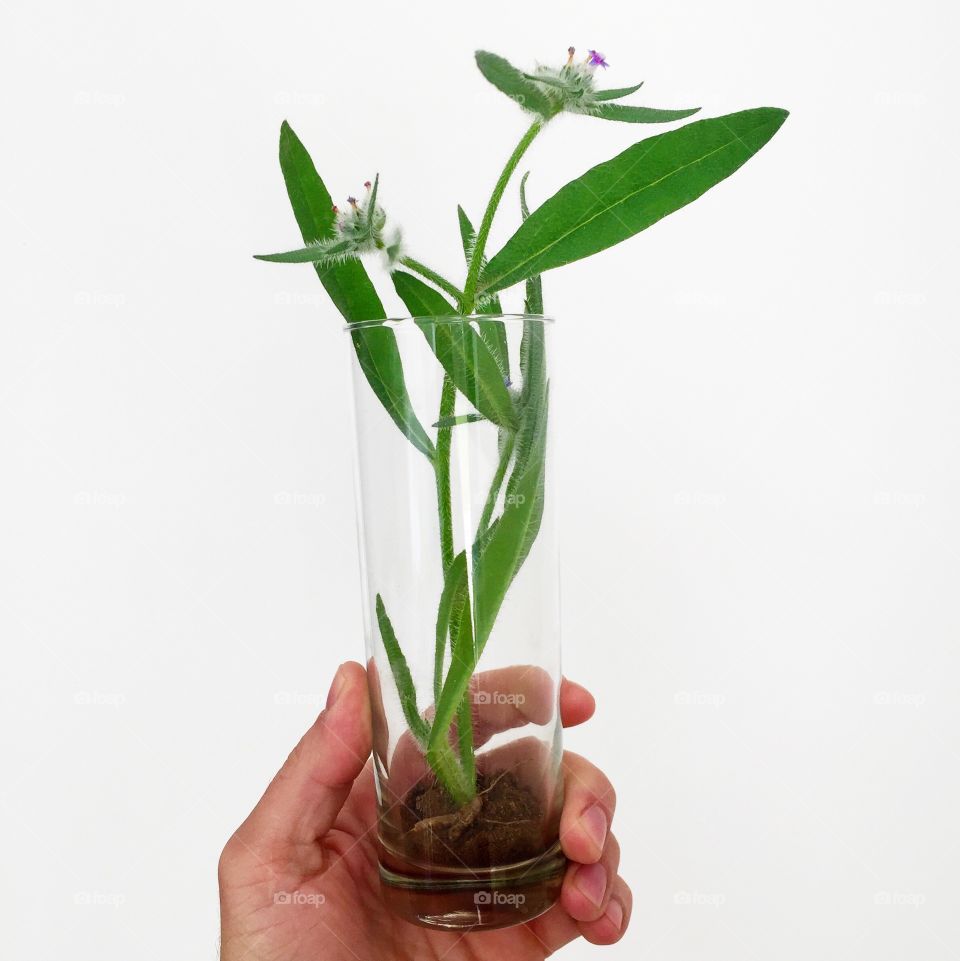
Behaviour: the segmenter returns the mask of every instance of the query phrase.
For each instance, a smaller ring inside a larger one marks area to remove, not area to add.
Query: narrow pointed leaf
[[[406,660],[386,611],[381,595],[376,595],[376,612],[380,633],[398,692],[402,709],[410,731],[421,744],[426,744],[429,733],[428,727],[418,708],[415,686]]]
[[[458,221],[465,260],[468,265],[472,256],[476,238],[476,232],[473,225],[463,207],[458,205]],[[490,297],[483,312],[493,314],[503,313],[499,297],[494,295]]]
[[[337,254],[336,245],[331,248],[313,245],[279,253],[259,255],[254,255],[255,259],[268,262],[296,264],[311,263],[317,263]],[[350,249],[350,244],[344,241],[343,246],[344,251]]]
[[[587,116],[592,116],[607,120],[634,123],[664,123],[686,118],[698,112],[700,107],[674,110],[653,108],[609,103],[600,103],[583,112]]]
[[[334,216],[330,194],[318,173],[309,154],[289,124],[284,122],[281,128],[279,148],[279,159],[287,191],[295,217],[306,244],[328,239],[334,234]],[[317,270],[321,281],[339,311],[348,322],[382,319],[386,316],[381,302],[362,264],[358,261],[349,261]]]
[[[379,185],[379,173],[376,173],[370,194],[366,204],[366,221],[368,225],[372,225],[376,210],[377,200]]]
[[[484,422],[488,419],[481,414],[475,413],[465,414],[443,417],[432,425],[435,428],[450,428],[461,425],[478,422]]]
[[[526,78],[522,72],[498,55],[484,51],[477,51],[475,57],[478,68],[487,80],[503,93],[518,103],[525,109],[545,118],[552,116],[556,111],[554,104],[535,84]]]
[[[527,314],[543,314],[543,306],[542,283],[539,273],[527,279],[525,285],[525,294],[524,309]],[[530,214],[526,196],[526,183],[529,176],[529,170],[523,174],[520,185],[520,201],[522,221],[526,221]],[[528,325],[525,325],[523,340],[521,344],[521,368],[526,378],[524,366],[525,353],[524,344],[528,342]]]
[[[480,320],[477,326],[482,338],[494,356],[503,377],[509,377],[509,355],[506,329],[503,321],[493,320],[488,321]],[[476,233],[468,216],[462,207],[458,205],[458,217],[465,258],[469,265],[475,242]],[[476,309],[477,314],[500,314],[502,310],[499,297],[493,296],[483,306]]]
[[[535,210],[491,260],[482,274],[479,289],[484,292],[499,291],[545,271],[589,256],[629,238],[701,196],[706,191],[732,174],[772,138],[787,117],[787,111],[776,108],[759,108],[695,122],[639,142],[612,159],[593,168],[567,185]]]
[[[414,445],[431,460],[434,455],[433,444],[414,413],[405,384],[399,350],[394,332],[388,328],[373,326],[352,330],[351,335],[360,365],[371,387],[393,421]],[[279,159],[289,199],[304,241],[308,244],[330,237],[334,229],[334,217],[330,195],[309,154],[289,124],[284,121],[280,133]],[[384,308],[364,267],[357,259],[316,268],[317,274],[334,304],[349,324],[386,318]]]
[[[455,311],[440,294],[412,275],[402,271],[395,271],[392,276],[396,290],[418,325],[444,369],[457,388],[476,409],[479,413],[500,426],[513,427],[516,418],[512,400],[497,362],[477,331],[467,322],[436,323],[429,319],[416,319],[453,315]]]
[[[644,85],[641,81],[639,84],[627,87],[610,89],[606,90],[594,91],[593,95],[594,101],[607,101],[619,99],[629,95],[637,91]]]
[[[419,450],[432,462],[435,456],[435,448],[415,414],[406,388],[402,363],[396,336],[393,330],[385,326],[375,325],[351,329],[350,334],[360,366],[369,384],[390,417],[415,447]]]
[[[413,275],[404,271],[396,270],[391,275],[395,289],[413,318],[453,317],[457,315],[456,309],[446,298],[435,289]]]

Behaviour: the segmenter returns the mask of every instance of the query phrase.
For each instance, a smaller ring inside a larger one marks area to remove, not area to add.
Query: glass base
[[[432,868],[425,870],[423,866],[399,863],[394,857],[381,855],[380,874],[384,898],[392,911],[407,920],[428,927],[452,930],[501,928],[527,922],[546,912],[559,898],[566,862],[558,841],[552,848],[539,857],[526,861],[490,869],[450,868]]]

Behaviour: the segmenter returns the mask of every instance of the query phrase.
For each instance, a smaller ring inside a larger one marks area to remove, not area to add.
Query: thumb
[[[345,662],[338,670],[332,683],[325,708],[291,753],[238,833],[242,841],[252,849],[263,852],[289,846],[315,842],[330,830],[350,792],[353,783],[362,771],[371,751],[371,719],[365,669],[357,662]]]

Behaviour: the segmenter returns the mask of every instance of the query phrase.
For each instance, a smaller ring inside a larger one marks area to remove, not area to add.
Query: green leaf
[[[681,119],[688,117],[698,112],[700,108],[693,108],[674,110],[615,104],[602,103],[591,107],[583,112],[585,116],[592,116],[607,120],[634,123],[664,123]]]
[[[440,294],[412,275],[402,271],[395,271],[392,276],[396,290],[423,333],[442,366],[457,388],[484,417],[501,426],[512,427],[516,419],[513,403],[499,367],[491,352],[475,329],[467,321],[435,322],[428,318],[449,316],[455,312]]]
[[[462,207],[458,205],[458,220],[465,259],[468,265],[472,255],[476,238],[476,232],[471,221]],[[478,311],[478,313],[498,314],[503,313],[499,297],[491,296],[488,300],[483,311]],[[504,332],[504,341],[506,336]]]
[[[433,428],[451,428],[460,425],[478,422],[486,422],[488,419],[481,414],[475,413],[469,413],[465,414],[442,417],[438,421],[433,423]]]
[[[254,255],[255,259],[268,262],[277,263],[299,264],[306,263],[317,263],[330,256],[330,248],[320,247],[315,244],[280,253],[260,255]],[[347,250],[351,245],[345,241],[342,249]]]
[[[610,160],[595,167],[568,184],[533,212],[488,264],[478,287],[483,292],[495,292],[546,271],[595,254],[632,236],[693,201],[734,172],[771,139],[787,117],[787,111],[776,108],[759,108],[701,121],[641,141]]]
[[[486,51],[477,51],[475,57],[478,68],[487,80],[507,96],[519,103],[521,107],[546,119],[556,114],[556,108],[552,101],[532,82],[525,77],[523,73],[502,57]]]
[[[415,415],[405,384],[399,350],[394,332],[388,328],[373,326],[352,330],[351,335],[360,365],[371,387],[391,418],[414,445],[432,461],[435,447]],[[333,234],[335,220],[330,194],[318,173],[309,154],[288,123],[284,122],[280,133],[279,159],[289,199],[304,241],[308,244],[325,239]],[[316,268],[320,280],[337,308],[349,324],[382,319],[387,315],[363,264],[355,259]]]
[[[405,657],[402,652],[391,622],[387,614],[380,593],[376,597],[376,613],[381,636],[398,692],[402,709],[410,731],[421,744],[426,744],[429,734],[429,729],[418,708],[415,686]]]
[[[488,321],[480,320],[477,326],[482,338],[497,362],[503,377],[509,377],[509,351],[506,330],[503,322],[495,320]],[[475,242],[476,233],[468,216],[462,207],[458,205],[458,217],[465,258],[469,266]],[[482,309],[478,308],[476,314],[501,314],[502,310],[499,298],[495,296],[489,299]]]
[[[379,185],[379,172],[375,176],[370,195],[366,203],[366,215],[365,220],[368,226],[372,228],[377,208],[377,200]]]
[[[541,276],[537,274],[527,279],[525,285],[525,294],[524,309],[527,314],[543,314],[543,298]],[[520,201],[522,221],[526,221],[530,214],[526,196],[526,182],[529,176],[529,170],[523,174],[520,185]],[[521,360],[523,363],[524,353],[524,343],[527,339],[527,324],[525,323],[523,339],[521,346]],[[520,370],[524,370],[522,362]]]
[[[351,329],[350,334],[360,366],[369,384],[390,417],[415,447],[427,456],[431,463],[435,456],[435,448],[413,411],[412,404],[405,385],[403,368],[395,333],[392,329],[378,325]]]
[[[594,91],[592,96],[595,101],[606,101],[618,99],[629,95],[637,91],[643,86],[643,81],[638,84],[633,86],[619,88],[615,88],[606,90]]]
[[[442,294],[413,275],[402,270],[395,270],[391,275],[396,291],[413,318],[457,317],[457,311]]]

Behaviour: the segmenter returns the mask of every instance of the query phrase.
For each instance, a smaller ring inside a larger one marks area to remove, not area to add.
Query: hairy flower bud
[[[402,256],[400,231],[396,228],[388,233],[386,229],[386,213],[377,202],[378,178],[373,182],[365,181],[366,196],[362,201],[353,196],[347,198],[347,209],[342,209],[335,205],[332,209],[335,216],[335,231],[332,237],[311,244],[320,254],[316,262],[320,264],[338,263],[368,253],[380,251],[385,255],[388,267],[392,267]]]
[[[568,55],[566,62],[559,68],[539,64],[533,73],[524,75],[536,83],[543,94],[556,105],[556,112],[564,111],[581,114],[591,114],[600,100],[596,97],[595,74],[597,66],[607,68],[609,65],[602,53],[591,49],[585,59],[579,62],[574,61],[575,49],[572,45],[567,51]]]

